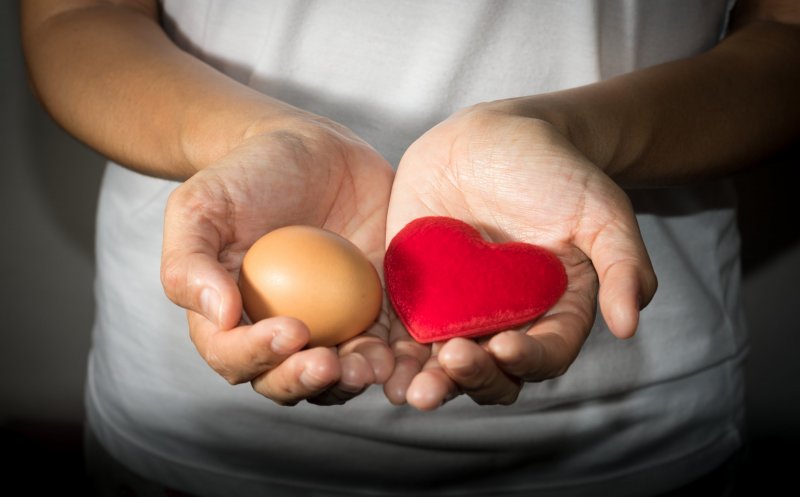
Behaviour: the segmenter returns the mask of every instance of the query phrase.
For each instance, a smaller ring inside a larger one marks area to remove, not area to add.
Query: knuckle
[[[243,381],[241,377],[233,372],[228,368],[218,365],[212,365],[211,367],[224,379],[231,385],[234,386],[242,383]]]
[[[265,372],[270,371],[280,364],[280,358],[271,353],[268,345],[259,347],[258,344],[250,344],[244,351],[244,355],[243,359],[248,368],[254,371]]]
[[[184,217],[195,209],[201,206],[200,199],[196,199],[196,195],[187,181],[171,191],[166,200],[165,215],[165,219],[179,219]]]
[[[261,351],[256,343],[248,343],[242,350],[243,355],[243,359],[247,365],[257,365],[263,362],[261,355]]]
[[[206,356],[205,359],[207,363],[211,368],[231,385],[237,385],[247,381],[229,367],[230,366],[213,351],[209,351]]]
[[[168,254],[165,254],[160,268],[160,279],[165,292],[168,298],[174,302],[178,299],[178,294],[177,289],[185,279],[184,269],[180,263],[175,258]]]
[[[226,372],[220,373],[220,374],[231,386],[235,386],[240,384],[243,383],[242,379],[236,375]]]
[[[468,393],[475,393],[487,390],[491,387],[492,380],[491,376],[481,372],[475,373],[474,371],[468,372],[462,372],[458,370],[446,369],[447,375],[458,384],[461,389]]]
[[[407,357],[421,364],[425,362],[430,356],[430,349],[412,340],[404,340],[402,341],[398,341],[391,344],[391,349],[395,357],[399,360],[402,358]]]
[[[166,209],[167,213],[173,213],[174,210],[182,207],[195,196],[191,181],[187,180],[172,190],[167,198]]]

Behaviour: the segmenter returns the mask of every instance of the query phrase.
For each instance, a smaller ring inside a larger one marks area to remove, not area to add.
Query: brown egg
[[[241,269],[239,283],[246,314],[253,322],[273,316],[289,316],[302,320],[309,328],[312,335],[308,346],[334,346],[366,330],[376,319],[380,311],[382,296],[381,282],[375,268],[355,245],[335,233],[308,226],[287,226],[268,233],[255,242],[245,255]]]

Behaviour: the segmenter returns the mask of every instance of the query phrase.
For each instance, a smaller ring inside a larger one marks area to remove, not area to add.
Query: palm
[[[214,166],[203,170],[188,181],[186,185],[206,194],[198,199],[220,239],[220,261],[236,278],[245,252],[262,235],[281,226],[300,224],[324,228],[337,233],[352,241],[380,268],[385,230],[385,213],[392,181],[391,170],[379,154],[365,146],[349,151],[349,155],[328,155],[322,164],[318,155],[299,153],[290,146],[269,140],[238,151]]]
[[[334,133],[335,139],[310,141],[312,148],[287,135],[276,134],[252,139],[188,180],[173,193],[167,208],[162,270],[168,294],[181,305],[199,312],[189,312],[190,331],[199,351],[216,370],[232,383],[251,381],[258,391],[282,403],[294,403],[298,398],[312,397],[319,403],[343,402],[371,383],[384,381],[391,371],[392,359],[386,343],[386,318],[382,317],[370,330],[339,347],[337,360],[330,350],[306,351],[286,354],[285,368],[274,356],[257,357],[263,352],[250,353],[248,349],[266,350],[276,331],[253,332],[259,324],[251,326],[240,321],[243,308],[236,284],[244,254],[259,237],[275,228],[297,224],[317,226],[340,234],[361,248],[377,268],[381,267],[385,229],[385,216],[393,173],[387,163],[373,150],[355,138]],[[193,291],[192,285],[213,286],[221,296],[220,312],[216,319],[203,309],[199,290]],[[298,379],[302,370],[312,371],[320,384],[307,390],[313,395],[302,395],[289,378]],[[294,349],[302,347],[307,331],[294,329]],[[326,379],[339,382],[337,388],[326,389]],[[295,327],[302,325],[283,323],[274,326]]]
[[[545,348],[548,341],[561,345],[549,360],[544,360],[535,370],[505,371],[526,380],[538,380],[562,374],[577,354],[593,323],[598,289],[598,278],[593,261],[602,263],[598,269],[604,271],[642,256],[619,240],[640,238],[627,198],[619,188],[561,137],[540,122],[508,115],[499,118],[480,116],[451,118],[430,131],[409,149],[400,165],[391,199],[387,224],[387,240],[414,218],[433,215],[457,218],[475,226],[491,241],[522,241],[546,247],[561,259],[567,271],[569,283],[567,292],[545,317],[536,322],[526,333]],[[482,345],[498,359],[517,360],[524,349],[509,345],[513,339],[499,336]],[[611,310],[606,317],[620,337],[632,334],[635,323]],[[394,336],[396,344],[405,341]],[[434,356],[441,344],[433,349]]]

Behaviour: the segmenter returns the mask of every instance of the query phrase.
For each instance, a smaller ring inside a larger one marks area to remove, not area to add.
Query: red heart
[[[444,217],[424,217],[412,221],[393,238],[385,254],[384,269],[388,294],[396,312],[410,333],[418,342],[425,343],[461,336],[474,337],[507,329],[530,321],[543,314],[561,297],[567,286],[566,272],[559,259],[544,248],[520,242],[492,243],[483,240],[476,229],[461,221]]]

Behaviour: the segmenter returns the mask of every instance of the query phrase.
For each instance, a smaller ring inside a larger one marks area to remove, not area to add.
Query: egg
[[[245,312],[252,322],[275,316],[290,316],[303,321],[310,330],[309,346],[334,346],[365,331],[379,316],[382,299],[382,286],[377,271],[358,247],[346,239],[330,231],[309,226],[288,226],[271,231],[256,241],[244,256],[239,278],[239,283]]]

